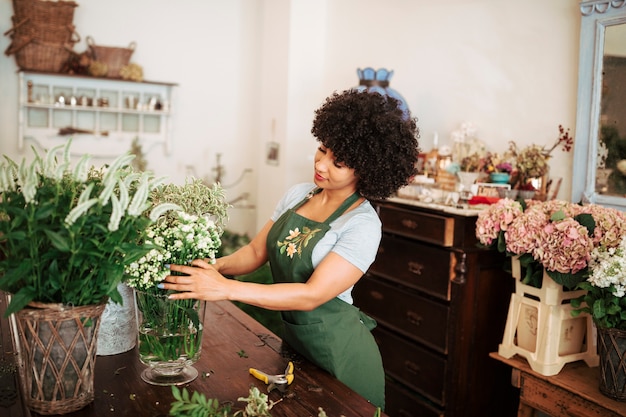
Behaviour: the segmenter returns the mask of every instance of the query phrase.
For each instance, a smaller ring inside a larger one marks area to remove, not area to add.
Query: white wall
[[[73,48],[80,53],[87,47],[83,39],[90,34],[99,45],[126,46],[133,40],[138,44],[132,60],[143,66],[145,79],[178,83],[171,157],[156,149],[148,153],[149,168],[178,182],[187,174],[186,165],[193,165],[200,176],[212,176],[216,153],[221,153],[226,172],[222,182],[227,186],[236,181],[245,169],[252,169],[237,186],[227,189],[231,199],[246,191],[258,209],[233,211],[232,229],[254,231],[266,221],[277,199],[288,185],[311,179],[312,154],[316,145],[310,134],[312,113],[329,93],[357,85],[356,69],[369,66],[394,70],[391,86],[405,97],[422,131],[421,148],[430,149],[435,130],[443,145],[460,123],[468,120],[477,126],[479,135],[495,153],[504,151],[510,139],[523,144],[550,144],[558,137],[557,125],[575,128],[578,46],[580,19],[577,0],[527,0],[523,2],[492,0],[188,0],[173,2],[167,0],[79,0],[74,21],[83,40]],[[23,157],[17,150],[17,78],[14,57],[0,57],[0,152],[15,158]],[[571,155],[557,151],[550,167],[553,175],[565,178],[558,198],[570,199]],[[11,28],[12,0],[0,0],[0,33]],[[281,144],[279,166],[265,164],[265,148],[271,140]],[[0,39],[1,50],[6,50],[11,40],[5,36]]]

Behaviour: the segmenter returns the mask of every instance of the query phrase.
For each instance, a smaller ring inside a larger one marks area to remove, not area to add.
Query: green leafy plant
[[[64,145],[53,148],[43,158],[35,151],[34,159],[29,164],[24,160],[19,164],[5,155],[0,165],[0,288],[12,294],[11,302],[6,311],[7,316],[23,308],[32,301],[80,306],[106,302],[109,298],[118,303],[123,302],[116,286],[124,279],[124,268],[145,254],[149,249],[141,244],[144,233],[153,220],[170,207],[163,206],[154,207],[149,200],[150,192],[162,182],[150,173],[136,173],[129,165],[133,158],[130,154],[121,155],[110,165],[98,169],[90,165],[90,157],[86,155],[72,168],[70,156],[71,139]]]
[[[590,314],[597,327],[604,328],[615,328],[626,331],[626,235],[617,247],[608,247],[604,245],[594,249],[591,254],[589,266],[590,273],[588,279],[578,284],[578,288],[588,291],[585,295],[571,301],[571,305],[576,309],[571,314],[576,317],[582,312]]]
[[[186,388],[180,389],[176,386],[172,386],[172,391],[175,401],[171,404],[170,415],[176,417],[193,417],[197,416],[210,417],[271,417],[270,411],[278,402],[271,401],[266,394],[260,392],[258,388],[254,386],[250,388],[248,397],[239,397],[238,401],[247,403],[243,409],[233,412],[231,403],[222,404],[216,399],[207,399],[205,395],[196,391],[190,395]],[[322,408],[318,408],[318,417],[328,417]],[[381,409],[377,408],[373,417],[380,417],[381,413]]]

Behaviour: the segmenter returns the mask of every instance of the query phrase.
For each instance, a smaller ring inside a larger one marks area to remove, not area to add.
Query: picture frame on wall
[[[268,142],[267,146],[266,159],[266,163],[269,165],[278,165],[279,163],[279,143],[275,142]]]

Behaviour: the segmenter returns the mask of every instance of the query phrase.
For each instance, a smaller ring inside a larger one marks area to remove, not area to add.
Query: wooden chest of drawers
[[[459,417],[486,416],[503,417],[516,415],[518,394],[510,384],[511,369],[489,357],[490,352],[496,351],[502,339],[514,279],[502,269],[506,258],[496,251],[479,248],[475,237],[476,215],[462,211],[458,213],[420,207],[396,200],[376,203],[383,226],[383,236],[376,261],[354,290],[355,305],[377,320],[378,326],[373,333],[380,347],[387,377],[386,412],[391,417]]]

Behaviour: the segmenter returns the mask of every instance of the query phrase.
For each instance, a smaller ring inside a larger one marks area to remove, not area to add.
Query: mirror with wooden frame
[[[626,211],[626,0],[593,0],[580,2],[581,22],[577,115],[572,186],[572,201],[590,202]]]

